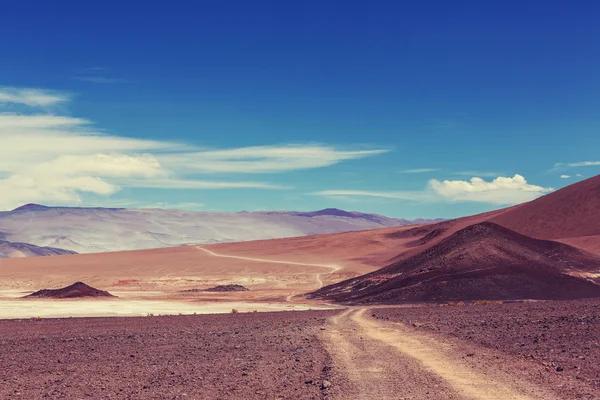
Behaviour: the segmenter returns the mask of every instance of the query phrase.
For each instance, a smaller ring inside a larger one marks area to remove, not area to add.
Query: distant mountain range
[[[327,209],[310,212],[278,211],[226,213],[212,212],[199,212],[179,210],[107,208],[52,207],[36,204],[28,204],[11,211],[0,212],[0,257],[20,257],[130,250],[200,244],[255,240],[332,233],[437,222],[444,219],[422,219],[410,220],[385,217],[381,215],[352,212],[336,209]]]

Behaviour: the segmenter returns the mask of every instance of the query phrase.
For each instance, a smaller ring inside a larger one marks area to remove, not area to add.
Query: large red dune
[[[559,239],[600,235],[600,175],[574,184],[527,203],[522,204],[492,218],[491,221],[528,236],[543,239]]]

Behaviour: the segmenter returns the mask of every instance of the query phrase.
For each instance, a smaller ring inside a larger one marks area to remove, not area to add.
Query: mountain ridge
[[[131,250],[167,247],[195,244],[208,244],[302,236],[372,229],[395,226],[404,226],[415,222],[404,219],[330,208],[309,212],[287,211],[268,211],[231,213],[219,212],[202,212],[183,210],[112,208],[94,207],[56,207],[37,204],[26,204],[13,210],[0,213],[0,230],[4,235],[3,240],[13,243],[23,243],[39,247],[49,247],[70,252],[84,253]],[[44,251],[30,251],[26,255],[45,255]],[[418,224],[439,221],[418,219]]]

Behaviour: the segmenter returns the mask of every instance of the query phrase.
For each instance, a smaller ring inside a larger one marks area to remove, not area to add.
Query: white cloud
[[[81,204],[80,193],[90,193],[103,196],[109,196],[119,191],[120,187],[112,178],[128,177],[133,178],[151,178],[164,176],[165,172],[154,158],[146,155],[134,156],[122,154],[96,154],[94,155],[62,155],[52,160],[30,165],[11,172],[7,179],[0,179],[0,192],[3,196],[0,200],[0,206],[7,208],[13,208],[24,203],[35,202],[46,202],[68,204]]]
[[[430,180],[427,187],[420,191],[381,191],[359,190],[326,190],[313,193],[320,196],[338,198],[359,196],[364,197],[377,197],[411,201],[432,202],[478,202],[502,205],[516,204],[532,200],[554,190],[550,188],[545,188],[540,186],[528,184],[524,177],[518,174],[513,177],[499,177],[489,182],[477,177],[472,178],[468,181],[458,180],[446,180],[442,182],[434,179]]]
[[[379,155],[387,150],[366,150],[344,149],[322,145],[294,145],[264,146],[224,149],[202,149],[182,143],[141,139],[112,135],[97,129],[90,120],[45,112],[50,107],[67,102],[70,97],[62,93],[35,89],[0,88],[0,104],[16,104],[34,109],[37,113],[0,112],[0,209],[10,209],[29,202],[39,202],[53,204],[80,204],[83,192],[108,197],[125,187],[168,189],[230,189],[241,188],[264,189],[282,189],[287,187],[259,181],[219,180],[198,179],[198,175],[221,173],[269,173],[325,167],[344,161]]]
[[[90,121],[78,118],[50,115],[19,115],[11,113],[0,113],[0,172],[20,171],[33,165],[53,161],[59,157],[80,155],[85,156],[98,154],[117,153],[136,153],[150,151],[176,151],[184,148],[182,144],[145,140],[114,136],[96,131]]]
[[[577,177],[583,177],[583,175],[581,174],[576,174]]]
[[[532,200],[546,193],[553,191],[553,188],[545,188],[540,186],[529,184],[523,176],[517,174],[512,177],[498,177],[489,182],[477,177],[473,177],[469,181],[457,180],[452,181],[448,180],[441,182],[434,179],[429,181],[429,187],[444,199],[451,201],[462,202],[466,201],[505,205],[512,204],[516,204]]]
[[[571,178],[571,176],[569,175],[563,175],[565,174],[561,175],[560,174],[560,178],[565,179]]]
[[[50,174],[54,175],[75,176],[95,174],[99,176],[119,178],[124,177],[136,177],[149,178],[162,177],[168,174],[161,166],[154,156],[150,155],[100,154],[92,155],[62,155],[51,161],[37,164],[28,169],[36,175]]]
[[[18,173],[10,176],[6,179],[0,179],[0,192],[3,196],[0,200],[0,208],[13,208],[22,204],[32,202],[47,202],[69,204],[81,204],[80,192],[86,192],[106,196],[113,194],[118,191],[118,187],[98,177],[84,176],[80,177],[66,176],[53,176],[51,180],[47,176],[38,176]]]
[[[0,133],[5,132],[10,129],[13,134],[15,130],[26,132],[27,133],[33,129],[47,130],[58,129],[68,129],[75,127],[84,130],[84,126],[90,123],[90,122],[84,119],[60,116],[43,114],[35,115],[22,115],[11,113],[2,113],[0,116]]]
[[[69,101],[69,98],[66,94],[48,90],[27,88],[0,87],[0,105],[5,104],[16,104],[34,107],[40,107],[45,108]]]

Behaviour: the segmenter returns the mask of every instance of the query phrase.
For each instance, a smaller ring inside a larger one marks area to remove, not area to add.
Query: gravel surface
[[[121,318],[81,318],[34,320],[0,320],[0,399],[80,399],[85,398],[104,399],[320,399],[324,395],[321,387],[329,358],[316,336],[329,317],[335,313],[330,311],[310,311],[304,312],[248,313],[244,314]]]
[[[589,300],[524,303],[452,306],[431,306],[408,308],[386,308],[372,309],[370,314],[377,319],[401,322],[417,332],[432,333],[461,342],[475,345],[483,349],[490,349],[511,356],[512,360],[504,363],[505,368],[517,371],[561,394],[566,399],[600,399],[600,300]],[[468,357],[478,357],[472,354]]]

